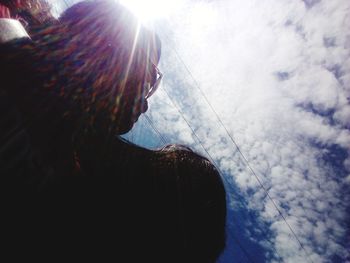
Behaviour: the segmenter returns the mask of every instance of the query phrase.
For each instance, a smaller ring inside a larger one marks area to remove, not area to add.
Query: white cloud
[[[349,158],[345,160],[343,166],[336,167],[322,158],[330,152],[326,148],[334,146],[347,150],[350,145],[350,108],[348,100],[350,93],[349,79],[350,69],[350,33],[348,27],[350,20],[350,2],[344,0],[332,1],[302,1],[279,1],[275,0],[253,1],[222,0],[218,1],[191,2],[170,21],[165,21],[160,28],[159,33],[163,39],[164,46],[162,68],[165,74],[163,88],[168,90],[213,158],[219,162],[221,170],[232,175],[237,185],[247,198],[249,207],[259,212],[260,220],[271,224],[270,230],[274,234],[271,241],[284,262],[305,262],[307,257],[314,262],[330,262],[334,254],[345,260],[349,255],[344,239],[346,232],[346,209],[342,193],[343,187],[350,182],[349,176],[340,175],[339,169],[350,169]],[[151,99],[150,114],[159,127],[164,127],[163,132],[172,137],[191,145],[203,153],[186,124],[171,107],[171,103],[165,95],[160,92]],[[308,256],[303,251],[289,229],[246,166],[196,87],[196,83],[178,58],[177,52],[189,69],[245,155],[304,246]]]

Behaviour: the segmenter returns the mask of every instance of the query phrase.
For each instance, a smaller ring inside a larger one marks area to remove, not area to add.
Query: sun
[[[119,2],[129,9],[132,12],[143,22],[147,22],[155,20],[166,17],[172,12],[176,11],[182,5],[185,0],[120,0]]]

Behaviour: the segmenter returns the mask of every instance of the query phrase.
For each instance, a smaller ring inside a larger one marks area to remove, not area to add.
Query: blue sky
[[[131,140],[146,147],[157,148],[165,142],[187,144],[205,156],[207,150],[225,177],[228,199],[227,248],[218,262],[350,262],[350,217],[350,158],[349,153],[350,147],[350,2],[346,0],[293,0],[250,0],[246,1],[228,0],[195,0],[168,1],[166,5],[152,0],[140,2],[148,3],[147,11],[157,19],[144,22],[156,30],[163,42],[163,51],[160,67],[164,75],[162,86],[149,101],[150,107],[147,115],[162,137],[151,127],[145,117],[141,117],[135,127],[127,136]],[[254,176],[226,133],[225,128],[233,138],[303,246],[303,249]],[[221,124],[202,94],[203,92],[225,127]],[[155,13],[158,6],[162,12]]]

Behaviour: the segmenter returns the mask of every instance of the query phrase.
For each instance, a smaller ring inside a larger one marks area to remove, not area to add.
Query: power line
[[[215,164],[215,162],[211,155],[210,154],[204,146],[196,133],[191,126],[188,121],[184,116],[183,112],[181,110],[172,99],[170,95],[165,88],[164,88],[160,90],[163,90],[171,102],[173,106],[178,112],[181,116],[183,120],[184,120],[199,144],[200,144],[202,148],[206,153],[212,162]]]
[[[145,113],[144,115],[149,125],[157,134],[163,143],[164,144],[166,144],[167,140],[165,138],[154,125],[150,118]]]
[[[310,258],[306,250],[300,240],[291,226],[287,221],[285,217],[275,202],[270,195],[268,191],[262,183],[260,179],[253,169],[248,160],[243,153],[231,134],[229,132],[225,125],[205,94],[189,69],[177,51],[173,46],[172,48],[181,63],[185,68],[188,73],[194,82],[196,87],[216,117],[221,126],[223,127],[226,133],[230,140],[236,148],[239,153],[243,159],[247,166],[258,182],[261,187],[266,193],[269,199],[270,200],[277,211],[290,230],[302,249],[305,253],[309,261],[313,263],[313,262]],[[168,39],[169,41],[169,38],[165,35]]]
[[[186,123],[189,128],[196,139],[206,153],[211,162],[215,164],[216,163],[211,155],[208,151],[204,146],[203,144],[196,133],[191,126],[186,118],[185,118],[183,113],[173,100],[170,95],[165,88],[161,89],[162,90],[163,90],[171,102],[173,106],[178,112]],[[235,235],[232,235],[233,238],[243,252],[246,257],[250,263],[251,262],[254,263],[254,261],[248,252],[243,246]],[[227,179],[224,177],[222,172],[219,166],[217,164],[216,166],[220,174],[222,175],[221,177],[228,185]]]
[[[189,128],[196,139],[206,153],[211,162],[215,164],[214,160],[199,138],[198,136],[191,126],[186,118],[185,118],[183,113],[177,105],[173,100],[170,95],[164,87],[163,89],[161,89],[167,96],[173,106],[178,112],[186,123]],[[246,250],[239,240],[235,235],[230,233],[230,234],[241,250],[247,259],[249,263],[255,263],[255,262],[248,251]],[[162,140],[165,144],[165,142],[164,138],[159,131],[153,124],[149,117],[145,114],[146,119],[149,123],[151,127],[155,130],[158,135]],[[216,165],[219,172],[222,176],[223,180],[225,180],[228,185],[227,179],[223,176],[223,174],[218,165]]]
[[[69,5],[66,0],[63,0],[63,1],[68,9]]]
[[[204,146],[199,137],[192,127],[191,126],[187,119],[185,118],[183,113],[171,97],[170,95],[165,88],[159,90],[164,91],[165,95],[166,94],[172,105],[178,112],[189,128],[194,136],[201,147],[206,153],[211,162],[215,164],[219,172],[222,176],[223,180],[225,181],[227,185],[229,184],[225,176],[223,176],[223,173],[220,168],[216,163],[213,158],[209,152]],[[254,262],[249,254],[246,249],[242,246],[237,238],[233,235],[232,236],[233,238],[241,249],[245,255],[249,262]],[[277,255],[277,256],[281,258],[281,257],[274,247],[273,250]],[[267,241],[271,244],[273,243],[269,240]]]
[[[238,245],[240,249],[241,249],[248,260],[250,262],[255,263],[255,262],[252,258],[248,252],[243,246],[239,240],[236,236],[232,234],[232,236],[235,241]]]

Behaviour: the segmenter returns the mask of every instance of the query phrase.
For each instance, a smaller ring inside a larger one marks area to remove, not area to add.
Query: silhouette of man
[[[2,97],[8,108],[5,112],[15,111],[18,117],[21,121],[12,123],[13,127],[7,126],[8,133],[19,125],[24,133],[11,134],[15,140],[27,140],[31,153],[27,159],[37,159],[29,161],[42,164],[42,170],[58,175],[71,175],[76,173],[76,147],[86,134],[97,134],[102,138],[125,133],[130,130],[140,115],[148,109],[147,101],[157,88],[162,76],[157,66],[160,56],[160,42],[157,36],[141,26],[133,15],[117,2],[108,1],[85,1],[72,6],[60,17],[59,21],[31,35],[31,39],[20,39],[1,45],[0,49],[1,59],[0,64]],[[7,163],[10,173],[15,173],[16,167],[29,164]],[[18,173],[23,175],[34,169],[31,164],[27,169],[21,169]],[[7,131],[2,130],[0,138],[9,142]],[[17,144],[8,144],[7,149],[13,151]],[[3,149],[2,156],[8,155]]]
[[[5,198],[5,223],[7,230],[3,235],[9,247],[28,256],[42,254],[47,259],[59,259],[94,260],[105,261],[112,257],[123,262],[214,262],[224,245],[225,192],[220,178],[215,168],[205,159],[187,150],[179,149],[154,152],[130,145],[114,137],[130,130],[140,115],[147,110],[147,100],[156,90],[162,77],[157,67],[160,56],[160,41],[153,33],[142,27],[132,15],[115,1],[85,1],[71,7],[60,17],[59,21],[32,34],[31,39],[21,39],[0,45],[1,99],[0,119],[6,128],[0,131],[0,166],[3,182],[1,191]]]

